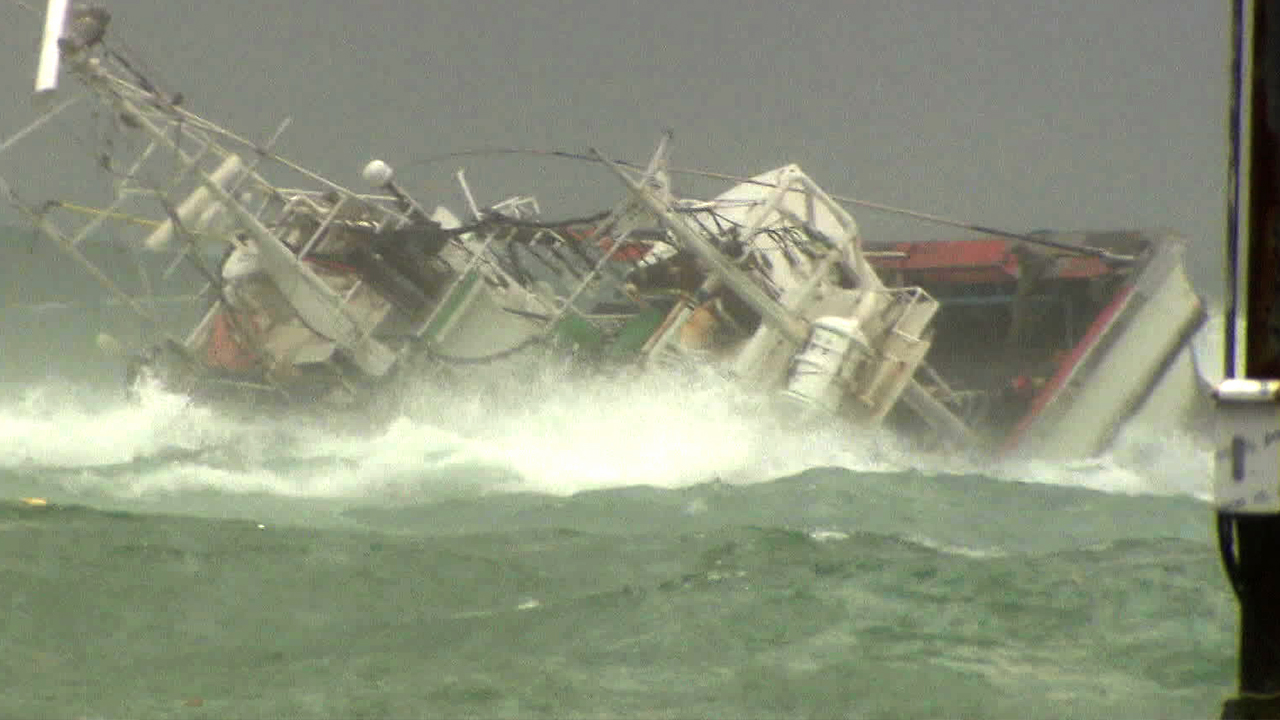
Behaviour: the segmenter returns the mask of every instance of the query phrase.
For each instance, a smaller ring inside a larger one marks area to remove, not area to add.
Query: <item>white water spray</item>
[[[529,491],[565,495],[584,490],[641,485],[673,488],[716,480],[733,484],[762,482],[816,467],[839,467],[861,472],[889,472],[913,469],[929,474],[974,472],[1009,480],[1084,487],[1111,493],[1204,495],[1212,450],[1194,438],[1135,428],[1126,431],[1108,457],[1072,463],[1021,461],[979,465],[947,455],[913,452],[909,443],[883,431],[869,432],[842,426],[799,426],[776,414],[764,399],[714,375],[649,373],[623,378],[582,378],[554,365],[530,373],[502,372],[480,384],[421,385],[404,397],[401,416],[387,424],[357,432],[292,418],[234,419],[155,388],[145,388],[137,402],[90,409],[70,394],[47,387],[30,390],[23,401],[0,409],[0,469],[35,477],[57,474],[66,489],[132,497],[199,491],[305,498],[355,498],[391,502],[484,492]]]

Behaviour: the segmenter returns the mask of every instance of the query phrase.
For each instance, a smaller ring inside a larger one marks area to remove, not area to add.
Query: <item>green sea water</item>
[[[999,718],[1202,717],[1213,715],[1234,684],[1236,610],[1211,539],[1207,452],[1191,438],[1132,435],[1109,457],[1067,465],[1020,460],[991,464],[920,453],[892,437],[793,430],[762,421],[715,389],[638,384],[628,389],[579,386],[566,398],[497,407],[480,397],[433,398],[388,425],[355,430],[296,419],[235,420],[157,392],[134,404],[45,387],[0,410],[0,602],[3,612],[0,718],[496,718],[635,717]]]

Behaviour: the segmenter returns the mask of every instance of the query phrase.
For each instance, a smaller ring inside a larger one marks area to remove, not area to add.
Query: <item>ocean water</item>
[[[0,404],[0,591],[5,630],[0,636],[0,717],[27,718],[775,718],[1190,718],[1214,716],[1234,686],[1237,609],[1216,557],[1208,492],[1212,454],[1201,437],[1165,428],[1130,428],[1108,456],[1064,464],[1022,458],[996,462],[925,452],[887,433],[795,426],[739,391],[701,376],[571,380],[552,367],[538,373],[498,373],[487,383],[413,387],[379,422],[282,416],[238,419],[151,388],[132,404],[117,391],[47,377],[12,385]]]

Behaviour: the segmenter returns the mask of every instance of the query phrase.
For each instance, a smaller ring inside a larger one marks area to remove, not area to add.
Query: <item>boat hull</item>
[[[1132,286],[1125,288],[1097,318],[1083,340],[1072,350],[1068,360],[1044,388],[1027,415],[1003,443],[1000,452],[1027,454],[1039,457],[1082,457],[1104,452],[1124,424],[1138,416],[1146,403],[1159,396],[1161,405],[1187,406],[1200,389],[1195,380],[1195,368],[1190,359],[1190,341],[1207,319],[1203,303],[1191,285],[1182,262],[1182,242],[1166,238],[1157,245],[1156,256],[1142,270]],[[1177,398],[1165,397],[1171,390]]]

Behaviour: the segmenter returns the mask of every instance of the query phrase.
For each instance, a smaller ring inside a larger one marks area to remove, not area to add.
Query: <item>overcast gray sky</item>
[[[1227,3],[1190,0],[817,0],[782,3],[771,0],[580,0],[501,2],[487,0],[253,1],[116,0],[111,37],[133,49],[170,89],[184,92],[190,110],[262,139],[287,115],[295,120],[278,148],[344,183],[357,184],[360,165],[375,155],[400,166],[407,185],[429,203],[456,198],[443,173],[408,165],[413,159],[482,145],[578,150],[593,146],[617,157],[643,159],[666,126],[676,130],[673,163],[747,175],[796,161],[830,191],[1013,230],[1167,226],[1193,237],[1192,273],[1204,291],[1216,295],[1220,281],[1227,76]],[[469,162],[469,178],[485,202],[549,183],[544,212],[557,200],[573,211],[617,196],[607,176],[558,164],[509,159]],[[40,20],[13,0],[0,0],[0,136],[7,136],[33,117],[29,99]],[[33,178],[50,171],[93,173],[85,149],[64,141],[0,157],[1,172],[42,192]],[[854,209],[868,239],[947,237],[957,233]],[[553,180],[563,173],[579,185],[578,205]]]

